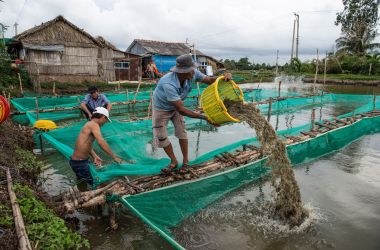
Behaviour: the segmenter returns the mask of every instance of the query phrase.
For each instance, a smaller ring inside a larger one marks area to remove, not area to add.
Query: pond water
[[[341,150],[307,164],[295,166],[294,170],[301,192],[303,201],[313,214],[313,224],[306,229],[296,232],[290,231],[265,217],[265,210],[262,206],[263,202],[270,199],[270,183],[267,177],[238,189],[182,222],[175,231],[176,239],[190,249],[347,249],[380,249],[380,174],[380,134],[363,137]],[[118,216],[119,229],[114,232],[107,231],[108,219],[92,209],[79,211],[75,214],[80,220],[80,230],[90,242],[93,249],[171,249],[171,246],[126,209],[120,209]],[[189,151],[191,159],[209,151],[245,138],[254,136],[254,131],[245,124],[234,124],[213,128],[200,123],[189,128]],[[46,179],[44,186],[49,193],[54,195],[64,191],[70,186],[76,183],[76,179],[65,158],[47,144],[41,157],[47,163],[44,175]],[[271,118],[271,124],[278,130],[296,127],[310,122],[312,106],[294,113],[274,114]],[[347,113],[361,104],[347,102],[336,104],[327,104],[322,107],[315,107],[318,120]],[[365,94],[380,93],[379,88],[372,88],[345,86],[329,86],[324,89],[334,93],[356,93]],[[306,93],[313,89],[312,84],[302,84],[283,79],[282,90]],[[260,84],[243,84],[243,88],[277,89],[278,85],[274,83],[264,83]],[[164,156],[163,150],[153,150],[147,144],[147,151],[154,157]],[[176,153],[180,156],[180,149],[174,137],[170,136]],[[316,85],[317,90],[323,85]]]

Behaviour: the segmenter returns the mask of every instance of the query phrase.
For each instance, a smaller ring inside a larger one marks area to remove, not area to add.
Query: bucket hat
[[[171,70],[172,72],[181,73],[188,73],[196,69],[197,65],[197,64],[193,62],[192,57],[190,54],[186,54],[178,57],[177,56],[176,62],[176,66],[172,67]]]

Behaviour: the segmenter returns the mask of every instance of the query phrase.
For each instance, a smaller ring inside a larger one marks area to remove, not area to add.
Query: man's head
[[[97,119],[98,122],[100,126],[106,123],[107,122],[111,122],[111,120],[109,118],[109,114],[108,110],[102,107],[97,107],[92,114],[91,120],[96,119]]]
[[[172,67],[171,70],[171,71],[176,73],[183,79],[190,80],[194,75],[194,69],[195,71],[197,65],[193,62],[192,57],[190,54],[186,54],[178,57],[177,56],[176,62],[176,66]]]
[[[88,89],[88,93],[90,94],[93,99],[97,99],[98,95],[98,88],[95,86],[90,86]]]

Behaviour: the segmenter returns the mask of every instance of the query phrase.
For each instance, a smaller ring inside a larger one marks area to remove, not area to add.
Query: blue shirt
[[[107,97],[103,94],[98,94],[98,98],[95,100],[92,98],[90,94],[87,94],[82,102],[83,102],[88,105],[93,109],[94,109],[98,107],[103,107],[110,102]]]
[[[191,80],[186,80],[182,88],[179,79],[177,73],[171,72],[162,77],[159,81],[153,95],[153,106],[154,110],[167,111],[172,111],[176,109],[171,102],[180,100],[184,100],[192,89],[192,83],[198,81],[202,81],[206,76],[199,71],[195,69],[195,74]]]

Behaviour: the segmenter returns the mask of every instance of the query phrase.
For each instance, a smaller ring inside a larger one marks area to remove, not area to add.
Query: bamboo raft
[[[177,183],[204,177],[251,163],[266,157],[262,152],[260,148],[252,145],[243,145],[242,149],[237,149],[234,153],[225,152],[215,157],[211,160],[191,166],[187,171],[174,171],[167,174],[159,174],[141,177],[130,181],[126,176],[95,190],[84,192],[79,192],[77,188],[73,187],[67,192],[60,197],[66,212],[71,214],[75,209],[82,208],[91,207],[96,205],[105,204],[107,196],[111,195],[121,197],[125,195],[132,195],[156,189]],[[311,139],[328,132],[342,127],[349,126],[365,117],[373,117],[380,116],[380,110],[373,111],[340,119],[335,117],[332,119],[314,123],[310,131],[302,131],[299,136],[284,135],[285,139],[283,140],[284,144],[288,146]]]

